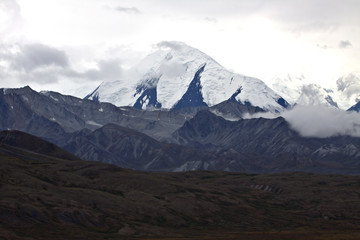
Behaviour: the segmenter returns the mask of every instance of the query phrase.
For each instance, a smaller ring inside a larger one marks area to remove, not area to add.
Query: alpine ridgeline
[[[104,82],[85,98],[102,102],[109,102],[119,106],[131,106],[141,109],[157,108],[176,109],[191,107],[206,106],[212,106],[217,104],[226,100],[236,101],[248,105],[259,107],[267,111],[276,112],[281,112],[290,105],[285,100],[277,94],[262,81],[258,79],[237,74],[227,70],[210,57],[196,49],[179,42],[163,42],[158,45],[159,49],[146,57],[137,65],[132,69],[132,73],[122,77],[121,80],[110,82]]]

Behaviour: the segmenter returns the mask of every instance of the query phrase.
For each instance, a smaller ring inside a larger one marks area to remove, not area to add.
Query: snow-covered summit
[[[341,76],[336,82],[338,95],[337,93],[337,102],[338,100],[340,106],[344,109],[346,109],[356,104],[360,101],[360,72],[354,72]]]
[[[345,110],[360,101],[360,73],[354,72],[353,73],[347,74],[337,79],[335,88],[325,88],[319,85],[310,82],[302,75],[295,77],[290,75],[281,78],[279,77],[274,80],[272,87],[277,93],[285,97],[288,102],[293,105],[297,104],[304,105],[319,105],[338,108]]]
[[[213,59],[204,53],[183,43],[175,42],[163,42],[158,44],[158,49],[154,52],[146,57],[138,64],[131,69],[130,74],[117,81],[111,82],[104,82],[86,98],[90,99],[109,102],[119,106],[133,106],[139,108],[159,107],[168,109],[195,106],[212,106],[228,99],[259,107],[272,112],[280,112],[289,105],[285,100],[266,85],[263,81],[231,72],[223,67]]]
[[[284,79],[277,78],[273,84],[272,83],[272,88],[278,93],[286,97],[286,98],[291,105],[303,105],[320,106],[318,105],[324,106],[338,108],[338,105],[334,98],[336,94],[334,90],[324,88],[317,84],[309,83],[306,82],[303,77],[295,78],[289,76]]]

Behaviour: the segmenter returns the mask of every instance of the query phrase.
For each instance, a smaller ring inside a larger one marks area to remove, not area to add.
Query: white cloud
[[[6,38],[10,34],[18,29],[22,25],[23,21],[22,17],[21,16],[21,10],[19,5],[16,0],[1,0],[0,3],[0,37],[2,38]]]
[[[162,41],[157,44],[156,43],[156,47],[161,49],[162,48],[166,48],[164,49],[168,48],[176,50],[180,50],[179,51],[183,48],[184,44],[183,42],[173,41]]]
[[[296,106],[294,109],[283,113],[282,116],[289,122],[291,127],[305,137],[318,137],[322,138],[341,135],[347,135],[356,137],[360,137],[360,114],[352,112],[346,112],[341,110],[319,106]]]
[[[335,136],[346,135],[356,137],[360,137],[360,113],[352,112],[348,112],[341,110],[318,105],[316,106],[311,106],[297,105],[292,109],[284,112],[279,115],[268,113],[259,113],[252,115],[246,115],[245,119],[253,118],[257,118],[261,117],[270,119],[275,118],[280,116],[284,117],[292,129],[298,132],[302,137],[316,137],[323,138]]]

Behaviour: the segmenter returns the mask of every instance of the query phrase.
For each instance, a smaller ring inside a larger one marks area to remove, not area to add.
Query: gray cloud
[[[348,40],[344,40],[340,41],[340,42],[338,46],[340,47],[338,48],[347,48],[352,46],[351,42]]]
[[[352,46],[352,43],[348,40],[344,40],[340,41],[337,47],[340,48],[347,48]],[[335,48],[326,44],[317,44],[316,46],[325,50],[332,48]]]
[[[215,24],[219,21],[215,18],[209,17],[205,17],[204,20],[211,23]]]
[[[325,44],[324,44],[320,45],[322,44],[317,44],[317,47],[321,48],[325,50],[329,48],[331,47]]]
[[[67,68],[69,67],[69,61],[65,51],[62,51],[53,47],[37,43],[25,44],[3,44],[0,45],[0,59],[5,63],[1,69],[1,75],[3,75],[7,82],[16,82],[24,84],[28,84],[32,82],[42,84],[58,82],[59,75]]]
[[[111,60],[99,60],[97,63],[98,68],[96,69],[90,69],[84,72],[79,72],[72,70],[67,72],[66,75],[82,79],[98,80],[107,81],[112,80],[110,81],[117,80],[122,76],[123,72],[123,70],[121,66],[121,61],[117,59],[113,59]]]
[[[134,7],[123,7],[119,6],[115,8],[115,10],[122,13],[133,14],[140,14],[141,12],[138,8]]]
[[[20,52],[13,56],[12,63],[14,67],[19,70],[24,70],[28,72],[40,67],[44,67],[52,65],[62,67],[67,67],[69,63],[68,57],[65,52],[52,47],[37,43],[31,44],[24,45],[20,47]]]
[[[70,79],[75,82],[82,82],[102,80],[102,81],[119,79],[122,75],[123,72],[120,59],[101,59],[96,62],[97,67],[83,71],[79,71],[73,68],[65,51],[39,43],[33,43],[31,44],[14,44],[12,45],[0,44],[0,59],[4,64],[0,65],[0,75],[4,81],[8,82],[19,83],[24,85],[33,83],[42,84],[51,84],[59,82],[64,79]]]

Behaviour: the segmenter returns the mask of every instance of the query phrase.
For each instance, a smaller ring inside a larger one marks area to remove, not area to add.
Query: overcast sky
[[[154,49],[157,43],[163,41],[181,41],[208,54],[225,67],[236,72],[261,79],[270,85],[274,78],[285,77],[289,74],[294,77],[303,76],[310,82],[318,83],[325,87],[335,87],[336,80],[343,75],[360,70],[360,1],[355,0],[180,0],[20,0],[0,0],[0,87],[17,87],[28,85],[37,90],[45,89],[69,93],[80,87],[93,88],[102,82],[119,79],[124,71]]]

